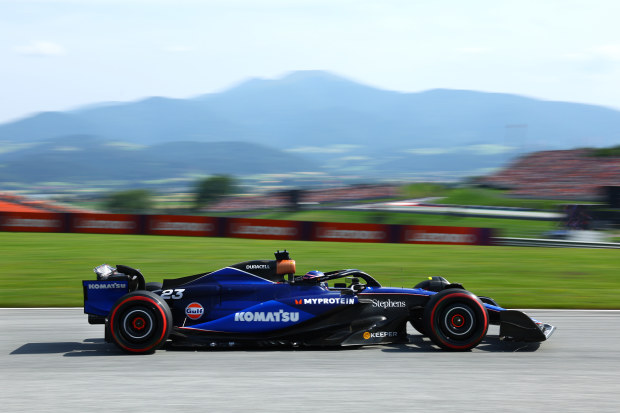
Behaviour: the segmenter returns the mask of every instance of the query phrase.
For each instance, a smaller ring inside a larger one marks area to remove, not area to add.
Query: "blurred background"
[[[595,241],[619,241],[620,166],[620,32],[614,19],[620,7],[616,1],[473,2],[347,1],[143,1],[139,0],[79,2],[68,0],[32,1],[0,1],[0,90],[0,211],[85,211],[201,215],[320,221],[489,227],[508,237],[589,239]]]

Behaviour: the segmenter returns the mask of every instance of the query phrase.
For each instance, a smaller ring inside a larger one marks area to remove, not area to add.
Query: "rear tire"
[[[485,336],[488,329],[488,314],[482,302],[472,293],[462,289],[446,289],[431,297],[425,308],[424,319],[425,331],[434,343],[443,349],[455,351],[467,351],[478,345]]]
[[[114,305],[108,319],[109,332],[113,342],[125,352],[133,354],[145,354],[152,353],[166,341],[172,329],[172,316],[168,304],[158,295],[148,291],[142,290],[129,293],[121,297]]]

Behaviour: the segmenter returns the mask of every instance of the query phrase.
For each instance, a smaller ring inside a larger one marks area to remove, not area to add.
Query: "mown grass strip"
[[[494,297],[501,305],[512,308],[577,308],[620,309],[620,287],[619,254],[617,250],[502,247],[308,242],[154,236],[22,233],[0,233],[0,307],[82,306],[81,280],[95,278],[92,268],[101,263],[123,264],[140,268],[150,282],[217,269],[233,263],[254,259],[272,259],[275,249],[288,249],[297,262],[298,274],[315,269],[326,271],[345,268],[357,268],[368,272],[385,285],[411,287],[431,275],[441,275],[454,282],[459,282],[474,293]]]

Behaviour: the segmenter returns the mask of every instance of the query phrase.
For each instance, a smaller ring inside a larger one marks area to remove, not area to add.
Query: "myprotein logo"
[[[337,305],[351,305],[357,302],[357,298],[351,298],[333,297],[331,298],[313,298],[299,299],[295,299],[295,305]]]
[[[373,299],[371,300],[373,308],[374,307],[386,309],[391,308],[405,308],[406,306],[406,302],[404,301],[399,301],[389,300],[391,299],[383,300]]]
[[[287,312],[283,310],[280,310],[276,312],[237,312],[234,317],[234,321],[239,322],[273,322],[280,323],[299,322],[299,312]]]
[[[192,302],[186,307],[185,312],[186,316],[191,319],[195,320],[201,318],[204,313],[204,309],[202,305],[201,304],[196,302]]]
[[[98,290],[111,289],[123,289],[127,287],[127,285],[125,284],[115,282],[111,282],[109,283],[96,283],[88,284],[88,289]]]

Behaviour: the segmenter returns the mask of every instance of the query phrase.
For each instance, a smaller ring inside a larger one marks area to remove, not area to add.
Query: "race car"
[[[244,345],[305,347],[310,346],[358,346],[408,342],[407,323],[444,350],[465,351],[474,348],[486,336],[489,324],[499,324],[499,339],[532,342],[545,341],[556,328],[531,318],[522,312],[501,308],[491,298],[475,295],[456,283],[451,283],[442,277],[431,277],[412,288],[383,287],[375,278],[358,269],[346,269],[328,272],[312,271],[302,276],[295,274],[296,264],[286,251],[276,251],[274,260],[255,260],[242,262],[213,271],[179,278],[147,283],[139,270],[124,265],[110,266],[106,264],[96,267],[97,280],[83,280],[84,308],[90,324],[105,324],[105,338],[127,353],[138,354],[152,353],[165,344],[182,347],[193,346],[226,347]]]

